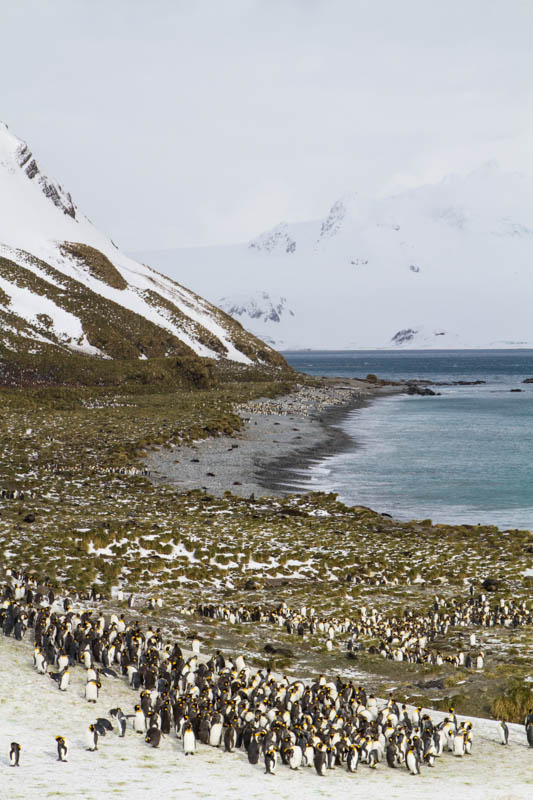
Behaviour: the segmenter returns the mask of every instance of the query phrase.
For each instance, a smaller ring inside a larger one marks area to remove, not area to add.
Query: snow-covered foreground
[[[107,716],[110,708],[120,705],[125,713],[131,713],[137,696],[123,678],[105,678],[96,706],[86,702],[83,695],[85,671],[80,665],[72,669],[69,690],[63,694],[47,676],[37,675],[32,665],[33,651],[30,640],[20,643],[0,635],[0,795],[15,800],[42,797],[81,798],[126,797],[130,800],[148,796],[173,797],[262,800],[267,796],[281,799],[331,797],[399,798],[446,797],[492,800],[519,800],[531,797],[533,792],[533,750],[528,749],[523,726],[510,725],[510,746],[505,748],[500,744],[495,722],[473,719],[474,746],[472,755],[459,759],[447,752],[437,760],[434,770],[423,766],[421,776],[413,777],[404,769],[391,770],[383,763],[374,771],[362,764],[353,776],[339,767],[321,779],[312,768],[294,772],[278,764],[276,776],[265,776],[263,764],[251,767],[243,751],[230,754],[200,744],[194,756],[184,757],[181,745],[173,735],[166,737],[158,750],[149,747],[142,736],[129,729],[123,740],[114,732],[100,739],[98,752],[87,752],[85,741],[85,729],[100,716]],[[58,763],[55,738],[58,734],[66,737],[70,747],[68,763]],[[7,757],[11,741],[18,741],[22,747],[20,768],[11,768]],[[443,714],[431,712],[432,718],[441,719]]]

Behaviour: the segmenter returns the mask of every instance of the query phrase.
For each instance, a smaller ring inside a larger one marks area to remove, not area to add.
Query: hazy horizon
[[[246,240],[282,220],[294,222],[323,217],[334,200],[348,192],[379,194],[439,179],[453,171],[463,175],[488,160],[533,176],[533,106],[531,93],[533,4],[519,1],[452,0],[442,7],[419,0],[364,2],[360,0],[200,0],[193,4],[175,0],[95,2],[18,0],[5,4],[2,23],[3,99],[0,117],[16,135],[27,140],[44,170],[64,185],[80,208],[124,250],[133,251],[232,243]]]

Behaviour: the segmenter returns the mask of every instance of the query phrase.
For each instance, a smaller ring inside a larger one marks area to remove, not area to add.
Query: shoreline
[[[354,410],[365,407],[386,392],[375,391],[353,398],[346,404],[331,407],[314,417],[313,421],[317,427],[317,440],[305,448],[292,451],[274,459],[259,463],[257,475],[260,484],[273,495],[284,495],[302,492],[302,488],[298,486],[302,481],[302,471],[309,472],[310,468],[328,457],[339,454],[357,446],[356,440],[339,426]],[[318,434],[320,430],[321,439]]]
[[[220,436],[198,441],[192,445],[158,450],[150,454],[143,460],[150,472],[150,480],[156,484],[167,483],[182,491],[200,488],[216,496],[222,496],[227,490],[240,497],[259,496],[284,496],[303,492],[297,485],[301,480],[301,472],[329,456],[337,454],[357,445],[353,438],[338,426],[352,410],[363,407],[381,396],[399,392],[397,386],[376,387],[358,379],[325,378],[319,387],[310,387],[300,383],[296,392],[272,399],[260,398],[236,409],[245,422],[243,430],[231,436]]]

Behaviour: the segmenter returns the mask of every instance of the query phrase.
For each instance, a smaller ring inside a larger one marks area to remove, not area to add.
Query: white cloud
[[[303,219],[321,216],[337,195],[354,190],[378,192],[398,183],[436,179],[451,171],[467,171],[493,156],[504,166],[533,173],[531,79],[533,59],[530,43],[533,7],[529,0],[450,0],[445,4],[416,0],[198,0],[192,3],[173,0],[92,0],[53,0],[49,3],[21,0],[3,13],[0,56],[3,119],[34,148],[46,169],[66,185],[79,205],[123,246],[129,250],[244,240],[281,219]]]

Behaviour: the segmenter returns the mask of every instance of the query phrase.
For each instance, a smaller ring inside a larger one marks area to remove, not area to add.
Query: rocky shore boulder
[[[411,384],[406,390],[406,394],[410,395],[431,396],[436,396],[440,394],[427,387],[416,385]]]

